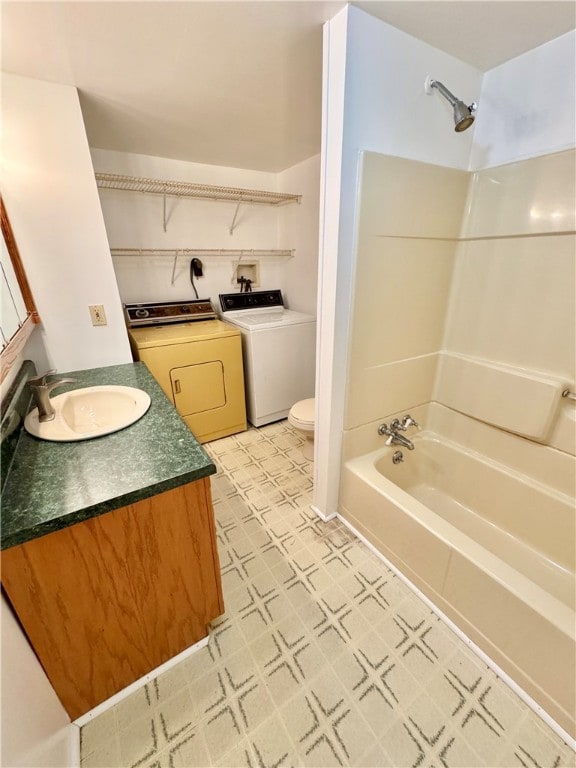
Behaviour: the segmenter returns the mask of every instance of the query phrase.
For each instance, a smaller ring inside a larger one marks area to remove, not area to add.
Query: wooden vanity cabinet
[[[208,624],[224,611],[209,478],[204,478],[5,550],[2,554],[2,583],[13,608],[61,702],[73,720],[208,635]]]

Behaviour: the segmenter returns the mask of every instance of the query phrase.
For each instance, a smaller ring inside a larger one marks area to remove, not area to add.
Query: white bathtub
[[[345,462],[342,474],[340,514],[402,572],[560,724],[562,728],[574,737],[575,679],[575,517],[574,498],[432,432],[421,432],[412,439],[416,448],[412,452],[400,446],[385,447]],[[394,465],[392,455],[401,449],[404,461]]]

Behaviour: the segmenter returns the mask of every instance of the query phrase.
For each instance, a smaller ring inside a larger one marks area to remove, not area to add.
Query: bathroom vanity
[[[112,384],[141,388],[151,396],[151,408],[138,422],[114,434],[77,443],[50,443],[21,432],[3,489],[2,522],[2,587],[59,698],[73,720],[208,635],[208,623],[224,611],[209,478],[217,470],[142,362],[67,374],[77,379],[77,386]]]

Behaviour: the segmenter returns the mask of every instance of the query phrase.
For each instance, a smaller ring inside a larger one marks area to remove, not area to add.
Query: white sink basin
[[[122,386],[107,385],[82,388],[61,394],[51,398],[51,403],[55,411],[55,419],[45,422],[38,422],[38,408],[33,409],[25,418],[24,426],[29,433],[41,439],[53,441],[77,441],[90,439],[115,432],[132,424],[142,417],[150,406],[150,396],[140,389]]]

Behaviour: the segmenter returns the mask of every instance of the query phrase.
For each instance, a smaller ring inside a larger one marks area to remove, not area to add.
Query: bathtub
[[[416,586],[569,734],[575,737],[575,577],[575,513],[574,498],[435,432],[425,431],[413,436],[414,451],[392,445],[345,461],[342,473],[339,513],[351,527],[371,543],[386,559]],[[400,449],[403,461],[394,464],[392,457]]]

